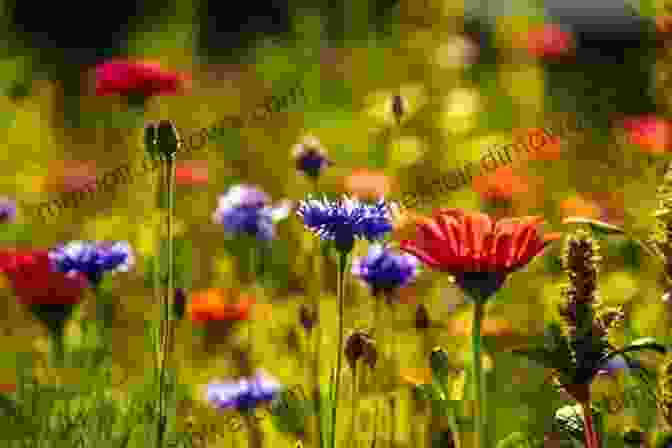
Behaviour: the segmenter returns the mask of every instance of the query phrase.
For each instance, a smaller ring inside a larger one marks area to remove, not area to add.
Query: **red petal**
[[[431,267],[439,268],[441,265],[438,260],[431,255],[422,248],[417,245],[414,241],[405,240],[400,243],[400,250],[407,252],[415,256],[423,262]]]
[[[453,217],[445,214],[438,217],[437,220],[438,225],[442,228],[445,235],[446,235],[446,240],[445,238],[447,248],[456,256],[459,254],[459,250],[461,242],[459,240],[457,228],[459,225],[458,221]]]

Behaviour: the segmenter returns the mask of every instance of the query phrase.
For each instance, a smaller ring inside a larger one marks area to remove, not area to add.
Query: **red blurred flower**
[[[5,249],[0,251],[0,271],[7,275],[9,279],[15,294],[21,303],[25,305],[74,305],[81,301],[84,291],[88,286],[88,282],[84,276],[78,275],[69,278],[63,273],[52,270],[47,250],[27,250]]]
[[[352,195],[360,199],[365,199],[376,200],[388,195],[391,187],[389,177],[381,171],[365,169],[357,169],[347,176],[344,183],[346,191]]]
[[[574,45],[572,34],[562,29],[562,27],[556,24],[544,24],[530,28],[523,38],[528,50],[534,57],[550,57],[555,58],[569,54],[572,50]]]
[[[628,133],[628,141],[633,144],[638,145],[645,151],[653,153],[661,153],[669,151],[672,137],[672,126],[669,120],[662,119],[652,115],[630,118],[623,120],[622,126]]]
[[[560,238],[560,234],[554,233],[541,237],[537,228],[543,222],[543,218],[534,216],[512,219],[503,219],[496,222],[487,215],[477,212],[468,214],[460,209],[441,209],[431,218],[422,218],[417,221],[418,234],[415,239],[402,241],[399,248],[416,256],[430,267],[453,275],[457,284],[472,297],[476,294],[484,300],[500,288],[509,274],[525,266],[551,242]]]
[[[126,95],[140,95],[144,97],[150,97],[158,95],[176,95],[185,88],[190,79],[189,75],[163,70],[158,63],[145,61],[111,60],[95,67],[96,95],[111,95],[115,94]]]
[[[503,166],[496,169],[492,172],[481,176],[474,177],[472,184],[473,190],[480,194],[483,199],[488,200],[511,200],[515,195],[529,192],[530,188],[529,183],[526,177],[515,175],[512,166]]]
[[[185,161],[183,162],[179,162],[175,170],[175,181],[177,185],[181,185],[190,186],[207,184],[209,180],[207,162],[203,161]]]
[[[226,321],[231,322],[235,321],[248,320],[250,316],[250,308],[255,302],[254,298],[247,296],[242,296],[237,303],[228,303],[227,300],[235,293],[234,291],[220,288],[212,288],[191,295],[191,299],[188,308],[188,313],[192,321],[197,322],[206,323],[210,321]]]
[[[13,393],[15,392],[17,388],[16,384],[6,383],[0,383],[0,393]]]

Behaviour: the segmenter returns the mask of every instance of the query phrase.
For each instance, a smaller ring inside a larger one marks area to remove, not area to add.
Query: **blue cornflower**
[[[5,197],[0,197],[0,223],[7,223],[15,220],[17,211],[15,202]]]
[[[285,200],[275,207],[271,206],[269,195],[254,187],[246,185],[235,185],[224,195],[220,196],[218,207],[213,214],[213,221],[217,224],[223,225],[226,233],[235,235],[247,234],[263,241],[269,241],[275,238],[275,222],[287,218],[291,209],[291,202]]]
[[[371,287],[372,295],[376,296],[379,292],[390,293],[400,287],[404,286],[413,280],[418,275],[420,262],[416,257],[409,254],[395,253],[385,246],[379,244],[375,244],[370,247],[368,254],[364,257],[360,258],[353,263],[352,274],[358,277]]]
[[[318,140],[313,137],[306,137],[301,144],[295,145],[293,149],[292,154],[296,161],[296,165],[297,169],[315,180],[327,166],[333,165],[327,157],[326,152]]]
[[[65,273],[69,276],[73,276],[79,273],[84,274],[95,288],[99,285],[105,272],[126,272],[136,263],[128,242],[103,242],[81,241],[73,241],[49,251],[49,258],[55,270]]]
[[[244,412],[254,409],[260,402],[269,402],[276,398],[282,388],[281,384],[269,376],[262,370],[257,370],[255,376],[249,379],[245,378],[241,379],[237,382],[225,383],[210,383],[207,387],[207,400],[215,407],[220,410],[227,409],[233,409]]]
[[[305,227],[316,234],[323,240],[334,241],[337,250],[342,253],[349,253],[353,248],[355,238],[366,239],[370,241],[374,241],[382,239],[386,233],[392,230],[391,216],[385,201],[381,200],[374,204],[367,204],[345,196],[339,201],[330,201],[326,197],[321,200],[309,199],[300,203],[297,214],[302,217]]]

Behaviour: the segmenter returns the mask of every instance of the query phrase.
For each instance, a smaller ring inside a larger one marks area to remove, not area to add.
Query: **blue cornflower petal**
[[[55,270],[65,273],[69,276],[73,276],[79,273],[84,274],[95,287],[99,284],[105,272],[126,272],[136,263],[128,242],[105,242],[73,241],[63,245],[59,246],[49,251],[49,257]]]
[[[420,262],[417,258],[409,254],[397,253],[393,252],[385,246],[379,244],[375,244],[370,247],[368,254],[364,257],[357,259],[353,264],[352,273],[370,286],[373,296],[381,291],[389,293],[411,282],[418,275]]]
[[[347,253],[351,251],[356,238],[374,241],[382,239],[386,233],[392,230],[391,217],[388,207],[383,199],[374,204],[365,203],[344,196],[341,201],[330,201],[326,197],[321,200],[316,200],[309,197],[307,201],[301,201],[297,213],[303,219],[305,227],[317,235],[323,240],[334,241],[338,250]]]
[[[220,196],[218,207],[213,214],[213,222],[223,226],[225,233],[233,235],[247,234],[264,241],[275,239],[275,223],[287,217],[291,208],[291,202],[283,201],[277,206],[271,206],[269,195],[254,187],[243,185],[235,185],[224,195]]]
[[[262,371],[257,371],[254,377],[249,379],[242,379],[235,383],[213,383],[208,385],[207,390],[207,399],[211,404],[219,409],[225,409],[229,408],[244,411],[255,408],[261,402],[268,402],[273,400],[282,387],[276,380],[268,376]]]

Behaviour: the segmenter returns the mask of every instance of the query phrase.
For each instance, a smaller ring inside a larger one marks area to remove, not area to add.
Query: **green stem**
[[[62,367],[64,363],[65,354],[64,333],[64,329],[60,328],[50,332],[50,338],[52,358],[52,362],[55,367]]]
[[[168,264],[167,268],[168,280],[164,295],[162,307],[162,322],[164,322],[164,329],[162,341],[162,355],[160,371],[159,396],[159,418],[157,428],[157,448],[162,448],[167,422],[167,416],[166,377],[166,373],[169,355],[172,347],[173,331],[171,323],[170,303],[172,294],[174,289],[174,277],[173,272],[174,268],[173,251],[173,229],[175,187],[174,183],[175,179],[175,164],[174,155],[167,160],[165,167],[167,176],[166,178],[168,189],[168,204],[167,223],[168,245]]]
[[[336,422],[340,383],[342,361],[343,343],[343,329],[344,307],[344,297],[345,273],[348,253],[339,253],[338,291],[338,327],[337,364],[336,366],[334,396],[332,411],[332,448],[336,448]]]
[[[476,446],[483,448],[488,448],[487,441],[487,426],[485,418],[486,402],[485,385],[483,379],[482,359],[481,355],[482,351],[482,339],[481,330],[484,313],[484,303],[480,300],[474,300],[474,306],[473,325],[472,334],[473,372],[473,380],[474,390],[477,406],[475,417],[476,429],[475,434],[479,442]]]

